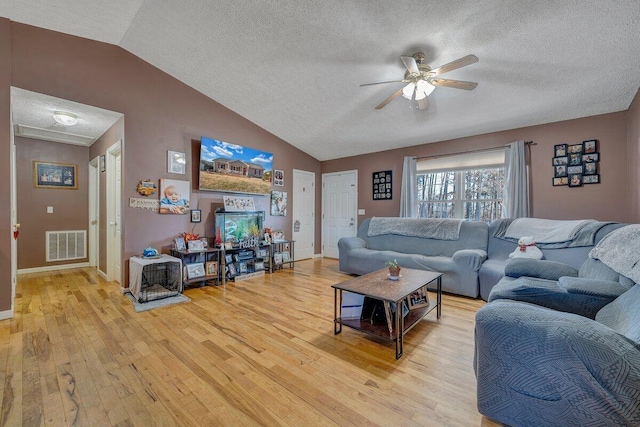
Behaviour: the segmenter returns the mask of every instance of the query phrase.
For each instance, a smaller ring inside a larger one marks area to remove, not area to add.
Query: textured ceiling
[[[324,160],[611,112],[627,109],[640,85],[640,1],[575,0],[526,2],[488,1],[308,1],[128,0],[82,2],[38,0],[5,0],[0,3],[0,16],[24,23],[119,45],[314,157]],[[451,72],[442,77],[479,82],[474,92],[438,87],[431,96],[428,110],[412,109],[409,101],[400,97],[379,111],[373,108],[403,85],[398,83],[359,88],[359,84],[401,79],[405,70],[399,56],[412,54],[419,50],[426,54],[425,62],[433,68],[469,54],[475,54],[480,62]]]

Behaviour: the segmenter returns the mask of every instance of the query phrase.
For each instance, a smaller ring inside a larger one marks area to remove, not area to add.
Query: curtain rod
[[[497,150],[502,147],[494,147],[474,150],[468,151],[463,151],[444,154],[430,156],[418,157],[414,157],[418,160],[429,159],[433,159],[457,155],[464,154],[480,152]],[[531,146],[532,145],[538,145],[533,141],[525,141],[525,145]],[[505,145],[506,148],[509,148],[509,145]]]

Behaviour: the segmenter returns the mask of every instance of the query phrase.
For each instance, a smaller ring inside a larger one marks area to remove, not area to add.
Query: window
[[[455,218],[487,222],[500,218],[502,209],[502,195],[504,183],[504,149],[487,151],[446,157],[418,162],[417,169],[417,185],[418,217],[425,218]]]

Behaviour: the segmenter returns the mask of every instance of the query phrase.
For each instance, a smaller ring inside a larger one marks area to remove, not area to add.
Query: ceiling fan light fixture
[[[416,99],[422,99],[428,96],[432,93],[435,88],[435,86],[431,85],[428,81],[424,80],[421,80],[417,82],[417,90]]]
[[[413,82],[411,82],[402,89],[402,94],[405,98],[410,100],[413,98],[413,94],[415,90],[416,86]]]
[[[71,113],[59,111],[55,111],[53,115],[54,121],[59,124],[65,126],[72,126],[77,124],[78,120],[77,116]]]

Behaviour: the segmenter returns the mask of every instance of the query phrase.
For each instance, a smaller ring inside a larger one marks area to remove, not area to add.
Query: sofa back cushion
[[[368,231],[370,218],[366,218],[360,225],[358,229],[358,236],[367,242],[365,247],[375,250],[387,250],[411,254],[417,254],[427,256],[443,256],[452,257],[455,252],[464,249],[474,249],[487,250],[488,234],[488,226],[485,222],[465,221],[462,222],[458,240],[441,240],[417,237],[405,236],[391,234],[376,236],[368,236]]]
[[[635,342],[640,344],[640,284],[635,284],[632,288],[598,311],[594,320],[605,325]]]

